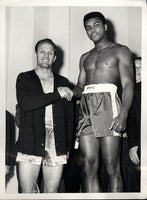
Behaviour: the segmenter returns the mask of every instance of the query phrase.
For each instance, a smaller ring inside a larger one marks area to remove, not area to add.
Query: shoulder
[[[35,70],[30,70],[28,71],[19,73],[18,76],[18,78],[23,77],[21,78],[26,77],[32,76],[35,72],[33,71]]]
[[[91,50],[81,55],[81,56],[80,60],[84,60],[92,53],[94,49],[91,49]]]
[[[59,86],[61,84],[62,85],[63,84],[68,87],[73,87],[73,84],[69,82],[71,81],[67,80],[69,79],[64,76],[58,74],[54,74],[55,81],[58,82]]]
[[[80,62],[80,68],[84,68],[81,66],[83,66],[86,59],[93,51],[93,49],[81,55]]]
[[[17,81],[18,82],[28,83],[31,81],[29,80],[34,80],[36,75],[35,71],[33,70],[29,70],[31,71],[22,72],[18,74],[16,82]]]
[[[64,81],[68,81],[68,79],[66,77],[59,74],[54,73],[54,77],[59,80]]]
[[[123,57],[131,57],[132,55],[132,53],[128,47],[124,45],[119,44],[115,44],[117,45],[113,45],[115,46],[113,47],[116,51],[117,56],[125,58]]]
[[[69,81],[67,77],[66,79],[66,77],[59,74],[54,74],[55,80],[58,81],[66,83],[70,82]]]

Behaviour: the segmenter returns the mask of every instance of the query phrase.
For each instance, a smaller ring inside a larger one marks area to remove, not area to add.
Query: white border
[[[132,6],[130,7],[137,6],[142,7],[142,14],[143,12],[142,21],[142,28],[143,26],[142,35],[142,55],[143,59],[142,63],[144,67],[142,71],[143,77],[143,91],[145,91],[147,84],[147,80],[145,74],[147,75],[147,40],[146,36],[147,30],[147,9],[146,0],[100,0],[102,1],[94,0],[41,0],[0,0],[0,31],[1,29],[0,36],[0,79],[1,83],[0,92],[1,97],[0,104],[0,127],[1,131],[0,135],[0,163],[5,163],[4,162],[4,156],[3,152],[5,148],[5,137],[3,133],[5,133],[5,94],[6,96],[5,87],[5,75],[6,71],[5,58],[5,9],[6,6]],[[147,158],[146,153],[144,150],[146,145],[143,145],[142,152],[142,158],[143,156],[142,165],[142,174],[143,174],[141,182],[142,184],[142,193],[95,193],[97,194],[91,193],[86,194],[82,193],[76,193],[72,194],[68,193],[67,194],[63,193],[53,194],[4,194],[5,187],[4,174],[4,165],[0,164],[0,199],[59,199],[147,199]],[[147,109],[145,105],[147,101],[147,93],[145,92],[142,99],[143,110],[142,117],[143,119],[147,119]],[[144,144],[147,139],[145,132],[147,132],[147,128],[145,124],[142,123],[143,140],[141,142]]]

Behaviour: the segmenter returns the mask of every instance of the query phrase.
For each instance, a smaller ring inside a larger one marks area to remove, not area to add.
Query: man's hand
[[[10,166],[6,165],[5,166],[5,175],[8,175],[10,171]]]
[[[113,119],[110,125],[109,129],[112,130],[113,129],[115,131],[120,133],[121,132],[125,131],[126,127],[126,117],[121,115],[118,115],[117,117]]]
[[[72,90],[67,87],[58,87],[58,91],[61,97],[61,98],[65,98],[69,101],[71,101],[72,97],[73,97],[73,93]]]
[[[131,160],[135,165],[139,165],[140,161],[137,153],[138,147],[139,146],[134,146],[136,147],[132,147],[129,151],[129,156]]]
[[[20,127],[20,109],[18,104],[16,104],[16,109],[15,118],[15,122],[18,128]]]

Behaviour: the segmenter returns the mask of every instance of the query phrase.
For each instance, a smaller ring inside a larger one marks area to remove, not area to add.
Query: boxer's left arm
[[[111,125],[110,124],[110,129],[112,129],[116,131],[117,132],[123,132],[126,128],[126,123],[129,111],[132,104],[132,102],[134,94],[134,66],[133,61],[132,54],[128,48],[124,46],[120,46],[117,52],[117,56],[119,61],[119,66],[120,77],[122,88],[122,103],[121,110],[117,117],[113,119]]]

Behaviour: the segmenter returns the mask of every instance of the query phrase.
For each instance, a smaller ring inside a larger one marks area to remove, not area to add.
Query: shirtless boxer
[[[120,170],[120,142],[126,128],[126,121],[130,107],[132,102],[134,82],[132,54],[126,46],[110,42],[107,36],[107,24],[104,16],[98,12],[91,12],[84,16],[84,25],[87,35],[94,43],[94,48],[81,56],[80,63],[80,71],[77,86],[72,91],[65,87],[65,89],[70,96],[80,97],[82,92],[81,107],[81,114],[79,122],[79,143],[83,158],[85,192],[102,192],[101,188],[97,174],[98,174],[99,162],[99,155],[101,151],[108,175],[109,187],[108,191],[113,192],[119,192],[123,191],[123,185]],[[122,88],[121,101],[117,93],[120,87]]]

